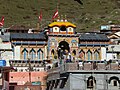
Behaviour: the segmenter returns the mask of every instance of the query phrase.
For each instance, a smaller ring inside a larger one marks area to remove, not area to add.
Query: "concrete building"
[[[119,90],[120,88],[120,74],[119,67],[118,63],[108,62],[107,63],[102,61],[89,61],[89,63],[87,62],[83,62],[83,64],[82,68],[76,63],[67,63],[56,68],[48,70],[47,86],[46,90]]]
[[[6,60],[6,65],[9,66],[9,60],[12,59],[13,59],[13,55],[12,46],[10,39],[10,33],[5,33],[2,35],[1,33],[0,38],[0,59],[2,60]]]

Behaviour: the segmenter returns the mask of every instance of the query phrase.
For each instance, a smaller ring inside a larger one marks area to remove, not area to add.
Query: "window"
[[[99,53],[96,49],[94,53],[94,58],[95,60],[99,60]]]
[[[117,80],[113,80],[113,86],[117,86]]]
[[[53,32],[59,32],[59,27],[53,27]]]
[[[69,28],[69,31],[73,30],[71,29],[73,28]]]
[[[34,49],[31,49],[30,54],[31,59],[33,59],[34,61],[36,54]]]
[[[66,31],[66,27],[65,26],[61,26],[60,30],[62,31]]]
[[[89,49],[87,53],[88,57],[88,60],[92,60],[92,53]]]
[[[67,28],[68,32],[73,32],[75,30],[71,27],[69,27]]]
[[[110,78],[108,82],[110,85],[111,83],[111,81],[113,86],[117,86],[119,82],[119,78],[115,76],[114,76],[110,77]]]
[[[90,79],[88,84],[90,84],[87,86],[93,88],[93,79]]]
[[[54,29],[57,30],[57,28]]]
[[[22,52],[23,59],[27,59],[28,57],[28,52],[25,47]]]
[[[43,52],[40,48],[37,52],[38,59],[43,59]]]
[[[87,83],[87,88],[93,88],[95,83],[96,83],[95,78],[92,76],[88,78]]]

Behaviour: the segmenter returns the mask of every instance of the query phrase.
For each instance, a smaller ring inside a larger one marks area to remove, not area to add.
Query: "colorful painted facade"
[[[105,34],[95,33],[84,33],[80,35],[79,42],[79,58],[82,60],[105,60],[106,58],[106,46],[110,45],[109,44],[109,40]]]
[[[71,23],[66,21],[67,20],[62,21],[58,20],[60,21],[52,22],[53,23],[49,24],[48,31],[48,55],[49,59],[59,59],[61,55],[61,53],[65,60],[71,59],[72,61],[79,60],[102,60],[106,59],[106,46],[109,45],[109,40],[105,34],[97,33],[83,33],[77,34],[75,30],[76,28],[76,26],[75,25]]]
[[[51,22],[48,26],[48,28],[41,32],[37,33],[14,33],[18,31],[15,31],[13,34],[13,29],[10,35],[10,38],[12,46],[13,56],[13,60],[10,60],[10,64],[11,62],[13,63],[17,62],[17,63],[28,60],[29,59],[34,62],[35,61],[40,61],[40,63],[43,61],[51,62],[54,60],[64,59],[66,61],[72,61],[74,62],[76,60],[105,60],[106,58],[106,46],[109,45],[109,40],[105,34],[97,33],[81,33],[77,34],[76,31],[76,25],[75,25],[71,23],[66,20],[56,20],[58,21]],[[20,32],[22,31],[17,30]],[[28,29],[27,32],[29,31]],[[8,31],[10,31],[9,29]]]
[[[69,55],[70,55],[74,58],[78,56],[77,52],[78,50],[78,37],[80,37],[76,34],[75,33],[76,26],[73,24],[69,22],[65,21],[60,21],[56,22],[51,22],[53,23],[49,24],[48,29],[48,58],[53,60],[54,59],[58,59],[62,58],[61,55],[64,56],[65,59],[69,59]]]
[[[19,84],[16,76],[15,77],[16,74],[21,76],[23,74],[19,74],[26,72],[27,74],[24,78],[26,78],[27,79],[21,84],[25,84],[25,83],[28,78],[28,71],[29,72],[33,73],[33,76],[36,75],[36,77],[44,78],[47,75],[42,75],[42,76],[39,74],[49,68],[52,68],[53,66],[54,61],[60,63],[64,61],[65,62],[75,62],[81,60],[85,61],[98,60],[104,61],[106,58],[106,46],[110,45],[109,44],[109,40],[105,34],[97,33],[76,33],[76,25],[75,25],[71,23],[66,20],[57,20],[59,21],[51,22],[52,23],[48,25],[48,28],[43,31],[36,33],[33,32],[27,29],[25,31],[20,29],[14,30],[8,30],[10,34],[10,38],[9,36],[11,47],[11,57],[8,62],[9,62],[9,65],[15,67],[16,71],[10,73],[10,83],[17,82],[15,83]],[[41,82],[43,83],[44,82],[40,79]],[[30,82],[34,81],[34,79],[30,79],[33,80]],[[19,82],[22,82],[22,78],[21,80]],[[13,75],[13,79],[12,77]]]

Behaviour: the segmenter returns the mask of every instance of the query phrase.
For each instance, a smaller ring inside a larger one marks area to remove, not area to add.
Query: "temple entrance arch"
[[[59,43],[58,50],[58,56],[59,58],[64,55],[66,55],[70,52],[70,48],[68,42],[64,41],[62,41]]]
[[[58,46],[61,50],[66,51],[66,49],[69,53],[70,50],[69,45],[66,41],[62,41],[58,44],[60,45]]]

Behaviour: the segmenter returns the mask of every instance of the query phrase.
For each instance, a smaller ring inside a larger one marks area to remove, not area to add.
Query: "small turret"
[[[59,16],[58,19],[50,24],[49,23],[48,29],[49,27],[49,34],[75,34],[76,25],[73,24],[67,21],[66,16],[66,14],[64,18],[63,19],[63,15],[61,15],[61,19]]]

